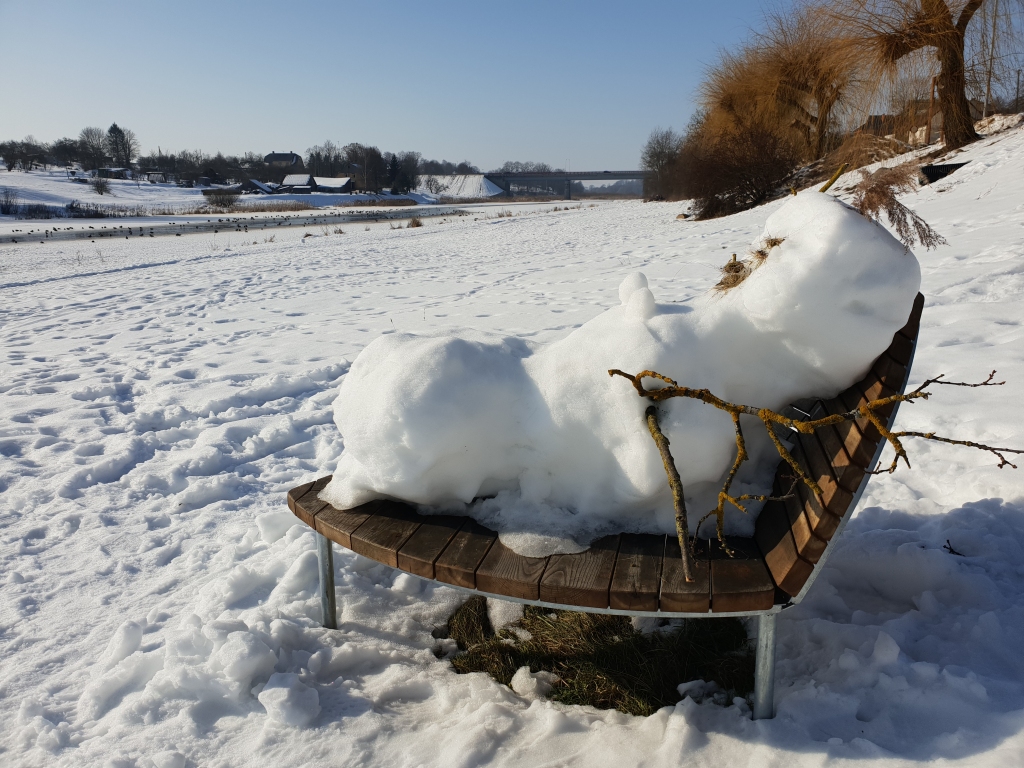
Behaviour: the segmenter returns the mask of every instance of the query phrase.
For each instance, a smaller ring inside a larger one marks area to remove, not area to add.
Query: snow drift
[[[535,531],[586,542],[608,529],[674,531],[672,506],[661,462],[641,416],[647,405],[625,381],[608,379],[607,369],[656,370],[690,387],[705,387],[728,400],[777,409],[802,396],[832,396],[861,377],[906,320],[921,283],[916,257],[883,228],[830,195],[804,192],[771,215],[755,247],[771,246],[766,259],[744,282],[725,292],[712,291],[690,306],[657,303],[642,273],[633,273],[619,287],[621,302],[557,342],[538,349],[524,341],[471,332],[425,336],[393,334],[376,339],[357,357],[333,407],[346,446],[332,481],[320,497],[343,509],[383,496],[447,508],[493,494],[499,497],[468,510],[505,533]],[[698,499],[719,483],[735,452],[730,417],[698,402],[675,400],[662,405],[662,421],[688,494]],[[507,544],[534,555],[566,547],[563,541],[507,540]],[[751,456],[772,451],[765,433],[750,432]]]

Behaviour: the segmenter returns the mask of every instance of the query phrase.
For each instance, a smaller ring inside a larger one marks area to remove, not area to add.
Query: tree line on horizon
[[[208,154],[200,150],[165,152],[160,148],[143,156],[136,133],[113,122],[109,129],[85,127],[76,138],[62,138],[50,143],[41,142],[30,136],[21,141],[13,140],[0,142],[0,154],[7,169],[54,166],[64,168],[80,167],[87,172],[108,166],[169,173],[179,179],[195,181],[203,176],[221,180],[241,181],[245,179],[280,183],[288,173],[302,172],[321,177],[351,177],[356,188],[376,192],[388,190],[395,194],[405,194],[419,186],[421,178],[482,173],[479,167],[466,160],[458,162],[427,159],[413,151],[395,152],[381,151],[379,147],[353,142],[341,146],[329,140],[309,148],[293,168],[282,168],[266,162],[263,154],[248,151],[240,155]],[[541,172],[559,170],[540,162],[508,161],[492,172]],[[542,185],[533,185],[532,190],[560,193],[561,189],[541,189]]]
[[[698,109],[681,134],[669,129],[654,129],[641,151],[641,167],[654,172],[644,191],[649,199],[692,199],[699,219],[723,215],[761,204],[793,181],[794,172],[809,165],[827,176],[844,161],[855,167],[906,151],[911,144],[932,140],[930,118],[941,113],[943,146],[949,151],[976,140],[975,113],[1020,111],[1020,99],[1015,90],[1024,47],[1024,0],[940,0],[799,0],[788,10],[770,10],[742,46],[723,52],[705,72],[699,90]]]

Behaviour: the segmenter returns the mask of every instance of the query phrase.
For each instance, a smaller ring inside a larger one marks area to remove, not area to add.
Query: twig
[[[668,479],[673,498],[677,535],[682,555],[683,574],[686,582],[694,582],[691,548],[688,543],[688,526],[683,487],[682,482],[669,448],[669,442],[661,430],[657,417],[657,408],[652,404],[646,409],[645,418],[650,433],[659,450]]]
[[[943,547],[946,551],[953,555],[964,557],[964,554],[954,549],[951,544],[949,539],[947,539],[946,543]]]
[[[839,178],[845,171],[849,164],[850,163],[842,163],[830,179],[819,190],[819,192],[823,193],[827,191]]]

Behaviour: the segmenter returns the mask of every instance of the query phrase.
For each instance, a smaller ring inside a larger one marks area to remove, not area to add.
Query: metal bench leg
[[[319,566],[319,580],[322,623],[325,628],[337,629],[333,557],[332,541],[316,532],[318,562]]]
[[[753,711],[753,719],[770,719],[774,717],[774,690],[776,613],[758,615],[758,631],[755,668],[755,681]]]

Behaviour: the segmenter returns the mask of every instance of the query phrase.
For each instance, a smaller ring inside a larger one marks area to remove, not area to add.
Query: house
[[[272,168],[290,173],[295,173],[304,169],[302,157],[292,152],[284,152],[282,153],[272,152],[264,157],[264,162]]]
[[[206,187],[213,184],[222,185],[230,182],[214,169],[209,167],[202,172],[202,178],[207,179]]]
[[[350,177],[331,178],[325,177],[313,177],[313,187],[314,191],[324,193],[350,193],[353,189],[353,183]]]
[[[115,179],[127,179],[132,177],[132,171],[128,168],[111,168],[100,168],[96,169],[95,174],[98,178]]]
[[[307,194],[315,192],[324,193],[350,193],[353,189],[353,183],[350,177],[333,178],[327,177],[314,177],[309,174],[301,173],[287,175],[276,192],[280,193],[301,194]]]
[[[279,194],[308,194],[314,191],[314,184],[312,175],[300,173],[286,175],[280,186],[276,191]]]
[[[240,184],[239,191],[245,194],[273,194],[276,190],[277,185],[264,183],[256,179],[250,179]]]
[[[942,111],[937,99],[912,99],[907,101],[903,112],[898,115],[892,114],[872,115],[854,132],[887,138],[894,138],[914,146],[929,144],[941,138],[943,122]],[[983,109],[981,102],[969,98],[968,103],[972,119],[976,121],[980,119]]]

